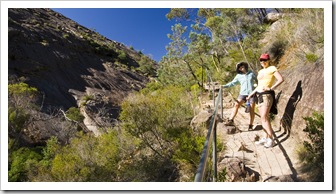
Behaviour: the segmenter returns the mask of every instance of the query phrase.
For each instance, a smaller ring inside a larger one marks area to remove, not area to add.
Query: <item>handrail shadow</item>
[[[292,172],[291,177],[295,182],[299,182],[299,180],[297,176],[298,175],[296,169],[295,169],[291,160],[285,149],[281,144],[281,141],[278,140],[278,138],[274,138],[275,142],[276,140],[276,144],[275,146],[277,145],[282,152],[287,162],[289,167]],[[275,135],[274,133],[273,135]]]

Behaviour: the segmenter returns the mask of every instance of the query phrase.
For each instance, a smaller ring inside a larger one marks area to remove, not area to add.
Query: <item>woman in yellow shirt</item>
[[[273,131],[272,127],[270,123],[269,113],[271,109],[272,105],[274,101],[274,89],[281,84],[284,80],[282,76],[278,71],[276,67],[270,65],[270,55],[266,53],[261,55],[259,59],[260,63],[263,68],[258,73],[257,77],[258,81],[258,85],[256,88],[247,98],[248,99],[252,97],[255,93],[259,99],[257,101],[258,105],[257,105],[261,119],[262,126],[265,132],[265,137],[261,138],[256,144],[260,145],[264,145],[266,148],[273,147],[274,144]],[[275,85],[273,84],[276,79]]]

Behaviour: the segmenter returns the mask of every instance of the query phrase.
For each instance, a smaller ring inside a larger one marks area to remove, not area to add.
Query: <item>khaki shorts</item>
[[[257,107],[271,107],[273,103],[273,99],[271,94],[265,94],[261,95],[261,97],[258,97],[258,103]],[[260,103],[259,98],[263,98],[262,99],[263,102]]]

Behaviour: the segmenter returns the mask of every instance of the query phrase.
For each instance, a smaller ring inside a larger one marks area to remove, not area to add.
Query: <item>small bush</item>
[[[25,95],[27,97],[32,98],[36,95],[38,91],[37,88],[31,87],[27,84],[22,82],[14,84],[9,84],[8,87],[8,91],[10,95]]]
[[[308,175],[311,181],[324,181],[324,117],[322,112],[321,114],[314,112],[312,117],[306,117],[302,118],[306,121],[306,127],[303,131],[308,134],[309,141],[304,141],[303,146],[298,151],[299,159],[303,164],[302,171],[309,174]]]
[[[94,96],[90,95],[86,95],[84,96],[83,96],[81,104],[81,106],[85,106],[89,100],[94,100]]]
[[[126,61],[127,57],[127,55],[124,51],[120,51],[122,52],[119,52],[118,59],[119,57],[120,61]]]
[[[288,41],[286,40],[283,37],[273,42],[274,43],[270,46],[269,51],[269,52],[274,54],[274,56],[276,56],[275,62],[276,61],[278,61],[280,57],[282,57],[283,56],[287,46],[288,46]]]
[[[30,116],[25,109],[21,108],[8,107],[8,119],[10,132],[11,131],[18,133],[22,130],[27,123],[28,119],[29,121]]]
[[[142,55],[141,58],[141,60],[139,62],[139,67],[138,69],[143,73],[147,75],[154,76],[156,75],[156,71],[154,67],[155,65],[153,61],[149,58],[146,56]]]
[[[308,53],[307,55],[306,53],[306,57],[307,61],[312,62],[316,62],[318,60],[318,56],[312,53]]]
[[[23,182],[28,180],[28,174],[35,169],[37,165],[38,167],[38,161],[42,160],[42,156],[36,148],[31,149],[29,148],[23,147],[9,154],[9,163],[8,180],[11,182]]]
[[[218,177],[216,178],[218,178],[217,182],[227,182],[226,175],[227,177],[227,170],[225,167],[222,171],[218,172]]]
[[[161,84],[160,83],[155,81],[150,81],[152,82],[147,83],[146,87],[140,90],[141,93],[144,94],[148,94],[152,92],[156,92],[155,91],[163,88]]]
[[[80,114],[80,113],[79,109],[75,107],[70,107],[72,108],[69,108],[66,114],[66,116],[70,119],[78,122],[82,122],[84,120],[84,116]]]
[[[192,85],[190,89],[192,94],[194,98],[198,98],[196,97],[201,93],[201,89],[203,89],[197,84],[193,84],[195,85]]]

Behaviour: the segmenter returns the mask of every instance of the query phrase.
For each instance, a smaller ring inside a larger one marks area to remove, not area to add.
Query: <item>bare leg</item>
[[[263,105],[259,107],[259,109],[261,120],[262,126],[266,133],[266,138],[270,138],[273,139],[273,132],[270,122],[269,116],[269,112],[271,107],[269,106],[265,106]]]
[[[235,117],[237,113],[239,108],[243,102],[243,100],[242,99],[238,99],[235,103],[233,110],[231,114],[230,119],[232,119],[232,121]]]
[[[255,116],[255,110],[254,112],[255,107],[255,103],[251,103],[250,116],[250,125],[254,125],[253,124]]]

